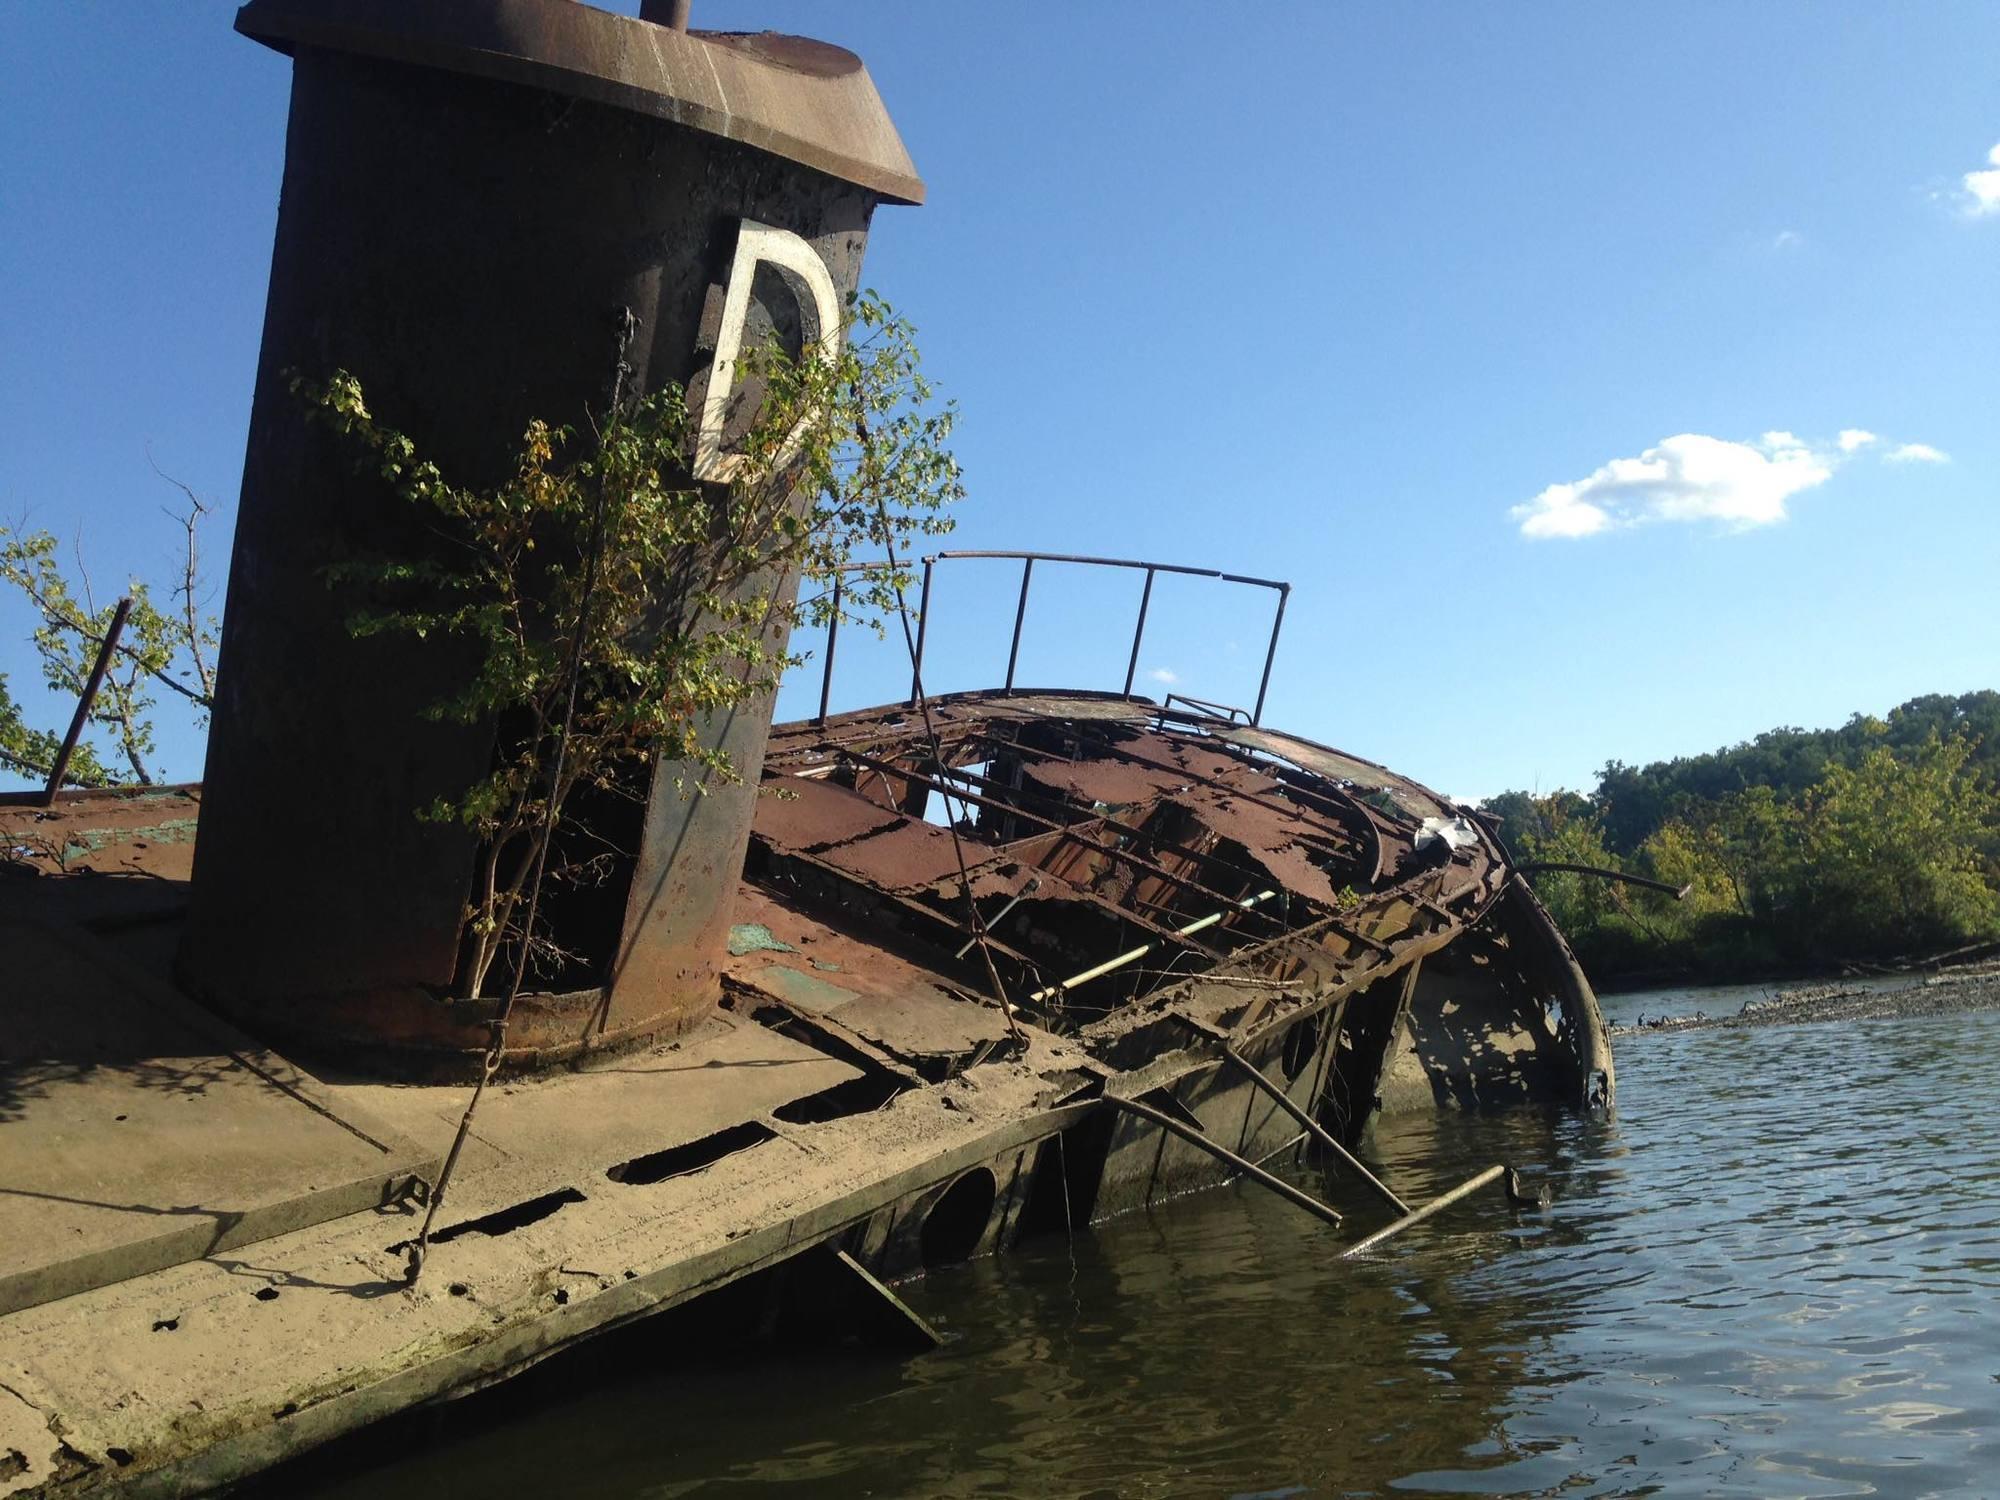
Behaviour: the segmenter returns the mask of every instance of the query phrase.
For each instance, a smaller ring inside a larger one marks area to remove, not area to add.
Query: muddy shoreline
[[[1989,962],[1910,977],[1908,983],[1891,988],[1863,988],[1848,980],[1810,985],[1780,992],[1768,999],[1747,1002],[1737,1014],[1722,1016],[1699,1014],[1649,1019],[1610,1028],[1614,1037],[1703,1029],[1742,1028],[1800,1023],[1926,1016],[2000,1008],[2000,963]]]

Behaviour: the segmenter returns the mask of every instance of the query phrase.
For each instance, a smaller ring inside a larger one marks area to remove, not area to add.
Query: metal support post
[[[1253,726],[1260,725],[1270,679],[1275,659],[1275,655],[1289,597],[1290,584],[1280,584],[1279,597],[1255,707],[1250,718]]]
[[[1034,562],[1035,558],[1029,557],[1024,562],[1016,618],[1014,624],[1004,688],[1005,692],[1011,694],[1014,685],[1018,655]]]
[[[1161,1111],[1130,1098],[1106,1093],[1105,1103],[1158,1125],[1309,1213],[1336,1227],[1342,1223],[1342,1216],[1333,1208],[1217,1143],[1204,1133]]]
[[[52,766],[43,797],[43,807],[53,807],[68,771],[69,764],[88,721],[91,710],[134,602],[130,596],[118,601],[109,627],[86,683],[68,731]]]
[[[1145,579],[1123,691],[1128,698],[1131,694],[1152,592],[1157,570],[1150,567],[1146,571]]]
[[[832,614],[829,620],[817,723],[823,727],[827,721],[841,606],[843,597],[842,575],[836,573],[833,581],[832,604]]]
[[[923,695],[922,674],[931,604],[934,557],[926,557],[923,561],[923,571],[916,642],[908,707],[915,708]]]
[[[1401,1215],[1412,1213],[1410,1206],[1391,1190],[1255,1065],[1233,1048],[1224,1046],[1223,1056],[1300,1125],[1315,1140],[1334,1154],[1361,1177],[1363,1181]]]

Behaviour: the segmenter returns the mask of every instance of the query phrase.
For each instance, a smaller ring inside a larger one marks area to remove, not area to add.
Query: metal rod
[[[1428,1218],[1504,1175],[1506,1167],[1496,1164],[1482,1171],[1458,1186],[1343,1250],[1338,1258],[1347,1259],[1360,1255],[1411,1226]]]
[[[1531,875],[1546,872],[1564,872],[1592,876],[1616,882],[1635,885],[1668,893],[1680,901],[1692,892],[1692,884],[1677,886],[1673,884],[1612,869],[1584,864],[1557,862],[1532,862],[1517,866],[1521,873]]]
[[[977,550],[949,550],[936,553],[925,560],[981,559],[988,560],[1027,560],[1134,569],[1149,569],[1186,576],[1201,577],[1278,590],[1290,590],[1290,583],[1251,576],[1232,574],[1211,569],[1137,560],[1040,552]]]
[[[907,706],[914,708],[918,705],[922,692],[921,685],[927,633],[930,613],[934,559],[927,557],[923,560],[923,575],[918,616],[916,641],[912,666],[912,684]]]
[[[1289,598],[1290,584],[1281,585],[1275,616],[1255,707],[1252,713],[1251,722],[1253,726],[1260,725],[1280,634]]]
[[[1038,1004],[1073,987],[1105,975],[1136,961],[1150,952],[1158,944],[1149,943],[1126,952],[1036,992],[1028,997],[1029,1002]],[[1188,937],[1220,922],[1236,908],[1249,909],[1279,893],[1275,890],[1267,889],[1236,903],[1234,908],[1213,913],[1173,930],[1172,937]]]
[[[1154,582],[1157,571],[1154,567],[1147,568],[1123,691],[1126,697],[1131,695]]]
[[[1222,1055],[1299,1124],[1321,1145],[1336,1155],[1370,1187],[1401,1215],[1412,1213],[1410,1206],[1383,1183],[1314,1119],[1248,1059],[1231,1047],[1225,1046]]]
[[[1136,1100],[1106,1093],[1105,1101],[1114,1107],[1158,1125],[1235,1169],[1240,1174],[1256,1182],[1331,1225],[1338,1227],[1343,1221],[1337,1210],[1277,1177],[1256,1164],[1220,1145],[1205,1134],[1166,1114]]]
[[[1033,568],[1035,559],[1030,555],[1024,560],[1021,583],[1004,687],[1005,692],[1011,694],[1014,684],[1019,649]]]
[[[69,729],[52,766],[42,800],[44,808],[54,807],[75,750],[88,721],[90,713],[134,602],[130,596],[120,599],[91,671],[86,681]]]
[[[841,606],[843,596],[841,575],[836,573],[833,583],[832,602],[832,613],[828,626],[828,634],[817,723],[823,727],[827,721]]]
[[[990,931],[1007,917],[1021,901],[1040,888],[1040,876],[1031,876],[1020,892],[1015,894],[992,919],[983,923],[983,927]],[[954,958],[962,960],[980,940],[976,934],[954,953]]]

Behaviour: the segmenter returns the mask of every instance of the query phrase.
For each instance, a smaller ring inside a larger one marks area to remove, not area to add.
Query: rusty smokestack
[[[794,277],[756,273],[764,250],[814,258],[818,302],[854,291],[875,205],[920,202],[924,191],[860,59],[838,47],[788,36],[685,34],[685,5],[648,4],[644,21],[568,0],[473,0],[444,7],[391,0],[251,0],[236,29],[294,59],[284,179],[235,542],[182,977],[193,990],[272,1036],[393,1071],[460,1066],[483,1048],[489,1002],[466,1003],[458,983],[462,925],[477,849],[462,829],[418,820],[417,809],[470,787],[492,764],[499,727],[438,723],[425,714],[463,681],[469,662],[459,642],[356,640],[324,569],[342,556],[439,546],[306,421],[285,377],[352,370],[381,419],[409,433],[448,473],[482,485],[499,479],[529,418],[578,423],[609,391],[616,319],[638,319],[626,359],[635,389],[706,380],[732,277],[755,279],[744,316],[784,329],[814,320]],[[569,993],[525,996],[514,1014],[509,1055],[525,1066],[682,1030],[713,1003],[771,710],[764,709],[712,727],[749,782],[682,799],[667,764],[621,834],[630,854],[608,891],[559,915],[588,968]]]

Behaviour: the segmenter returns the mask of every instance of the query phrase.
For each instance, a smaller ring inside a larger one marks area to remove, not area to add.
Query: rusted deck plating
[[[967,694],[932,701],[938,754],[915,712],[877,709],[775,731],[750,860],[749,878],[839,923],[842,914],[874,943],[896,934],[968,1002],[992,1004],[965,908],[960,857],[1008,999],[1019,1013],[1129,1067],[1147,1061],[1126,1039],[1147,1019],[1221,983],[1242,985],[1224,1023],[1239,1031],[1266,1014],[1274,1022],[1445,947],[1496,904],[1513,880],[1504,854],[1483,830],[1461,848],[1423,834],[1424,820],[1452,817],[1457,811],[1418,785],[1372,765],[1296,738],[1197,713],[1167,711],[1122,696]],[[1591,1094],[1601,1045],[1571,1030],[1562,1049],[1579,1067],[1578,1098]]]

